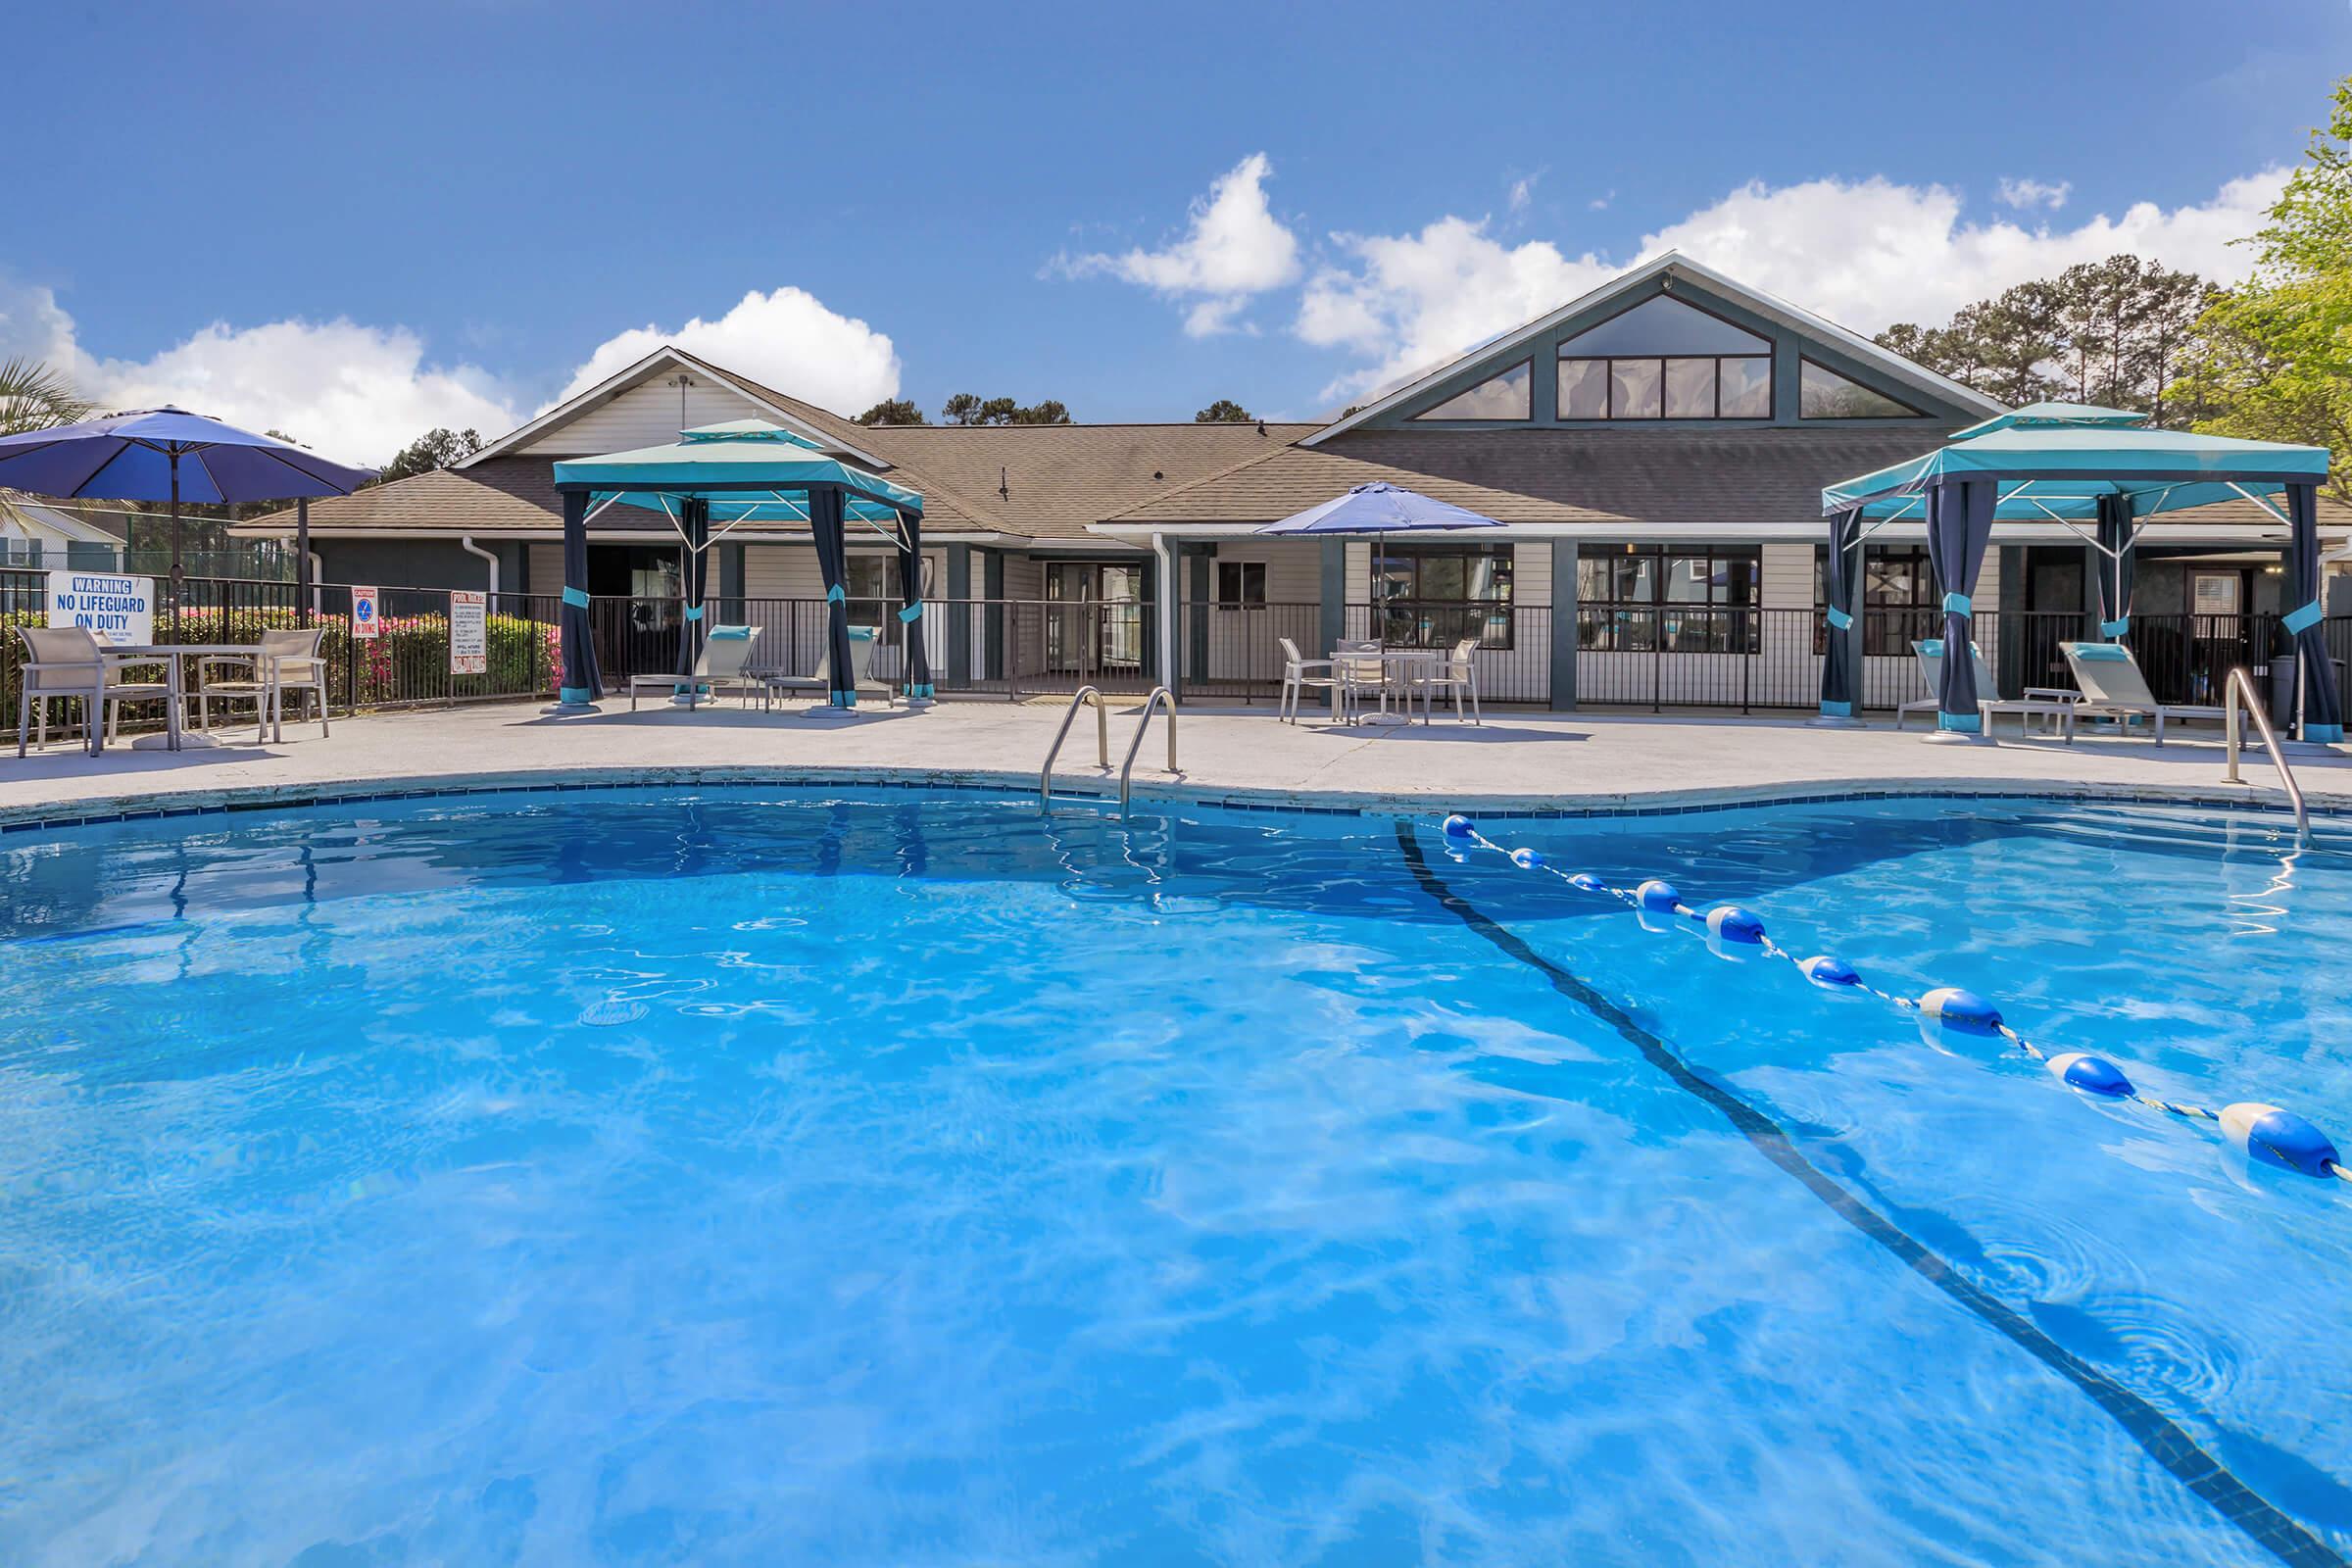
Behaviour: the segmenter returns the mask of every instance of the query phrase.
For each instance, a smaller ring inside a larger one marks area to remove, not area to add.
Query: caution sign
[[[351,589],[352,599],[351,635],[359,640],[374,640],[380,635],[380,610],[378,589],[374,587],[355,587]]]
[[[55,569],[47,573],[47,624],[53,628],[83,626],[103,642],[113,646],[152,645],[155,598],[153,578]]]

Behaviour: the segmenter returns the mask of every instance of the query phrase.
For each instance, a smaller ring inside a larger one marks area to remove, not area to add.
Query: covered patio
[[[587,527],[612,506],[635,507],[667,517],[680,542],[684,561],[677,695],[691,704],[697,662],[709,639],[710,549],[738,526],[808,526],[825,588],[828,706],[854,710],[857,698],[847,604],[847,532],[852,522],[880,534],[898,551],[902,588],[898,615],[907,629],[902,688],[910,702],[929,702],[934,694],[921,623],[921,494],[819,451],[813,443],[775,424],[749,418],[686,430],[676,443],[554,464],[555,482],[563,504],[562,679],[555,713],[590,712],[603,692],[590,622]]]
[[[2143,414],[2080,405],[2038,404],[1998,416],[1958,432],[1933,453],[1825,488],[1821,505],[1831,522],[1821,712],[1826,718],[1851,719],[1860,696],[1862,642],[1855,629],[1862,545],[1869,534],[1897,520],[1925,521],[1930,562],[1941,591],[1943,644],[1960,649],[1972,643],[1973,596],[1996,524],[2058,525],[2080,536],[2096,555],[2101,639],[2122,643],[2130,634],[2135,547],[2153,517],[2225,502],[2247,501],[2286,526],[2286,611],[2280,620],[2299,673],[2297,706],[2303,740],[2330,744],[2343,739],[2340,693],[2325,637],[2317,490],[2328,472],[2328,450],[2147,428]],[[1942,659],[1936,702],[1938,732],[1971,735],[1983,728],[1972,660]]]

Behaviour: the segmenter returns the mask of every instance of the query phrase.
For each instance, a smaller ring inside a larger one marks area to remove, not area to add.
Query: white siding
[[[527,574],[531,593],[535,595],[559,595],[564,587],[562,545],[554,542],[529,542],[527,546]]]
[[[1815,603],[1815,546],[1803,544],[1767,544],[1761,547],[1760,606],[1768,610],[1811,610]]]
[[[685,392],[683,416],[678,388],[662,384],[668,377],[663,374],[541,432],[537,438],[517,450],[527,454],[568,455],[614,452],[674,442],[682,429],[750,417],[774,420],[774,415],[735,392],[709,383],[703,376]]]
[[[763,627],[759,662],[761,666],[796,674],[814,673],[820,660],[826,616],[823,612],[825,588],[812,545],[796,544],[751,544],[744,546],[743,586],[747,619]],[[943,611],[927,608],[922,623],[935,681],[944,677],[948,619]],[[925,551],[926,591],[944,594],[947,574],[944,551]],[[876,652],[872,670],[883,679],[896,679],[900,673],[897,652],[888,646]],[[877,608],[863,602],[853,608],[857,615],[884,614],[895,622],[896,605]],[[852,556],[889,556],[896,552],[852,549]],[[885,639],[896,635],[896,624],[884,623]]]

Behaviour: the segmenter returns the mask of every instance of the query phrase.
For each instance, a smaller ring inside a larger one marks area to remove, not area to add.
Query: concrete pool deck
[[[1483,726],[1341,727],[1279,722],[1266,709],[1201,708],[1179,712],[1179,778],[1164,773],[1165,742],[1155,719],[1133,775],[1136,795],[1393,810],[1573,808],[1710,804],[1735,797],[1960,791],[2052,792],[2284,804],[2269,761],[2257,753],[2244,760],[2245,786],[2225,785],[2219,732],[2207,725],[2156,748],[2146,737],[1939,743],[1882,721],[1861,729],[1814,729],[1804,719],[1492,711]],[[262,800],[295,802],[357,792],[520,785],[583,776],[642,775],[647,783],[889,779],[1035,788],[1038,765],[1064,711],[1055,702],[947,702],[922,710],[860,708],[854,715],[821,716],[803,706],[766,715],[730,707],[690,711],[609,703],[599,714],[554,718],[521,702],[337,719],[331,738],[289,722],[284,743],[259,746],[242,730],[225,746],[172,753],[115,746],[96,759],[63,745],[22,760],[0,753],[0,825]],[[1113,700],[1109,772],[1096,765],[1092,714],[1079,714],[1055,771],[1057,793],[1115,794],[1115,768],[1134,733],[1138,706]],[[2293,746],[2289,758],[2313,806],[2352,809],[2352,754]]]

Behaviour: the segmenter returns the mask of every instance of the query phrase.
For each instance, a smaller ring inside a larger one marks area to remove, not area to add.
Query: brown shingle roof
[[[1245,524],[1278,520],[1367,482],[1387,480],[1508,522],[1641,528],[1733,523],[1813,527],[1821,521],[1820,491],[1825,485],[1925,453],[1948,433],[1932,423],[1919,427],[1766,428],[1436,431],[1362,429],[1344,433],[1320,448],[1288,447],[1104,518],[1116,524]],[[2237,525],[2276,521],[2250,503],[2230,502],[2173,515],[2173,520]],[[2352,524],[2352,509],[2323,498],[2320,520],[2330,528]]]
[[[1306,424],[1270,425],[1262,436],[1254,423],[951,426],[947,425],[858,427],[858,438],[867,449],[901,466],[892,476],[989,516],[1004,531],[1046,539],[1074,539],[1108,543],[1085,530],[1093,521],[1280,448],[1316,428]]]

